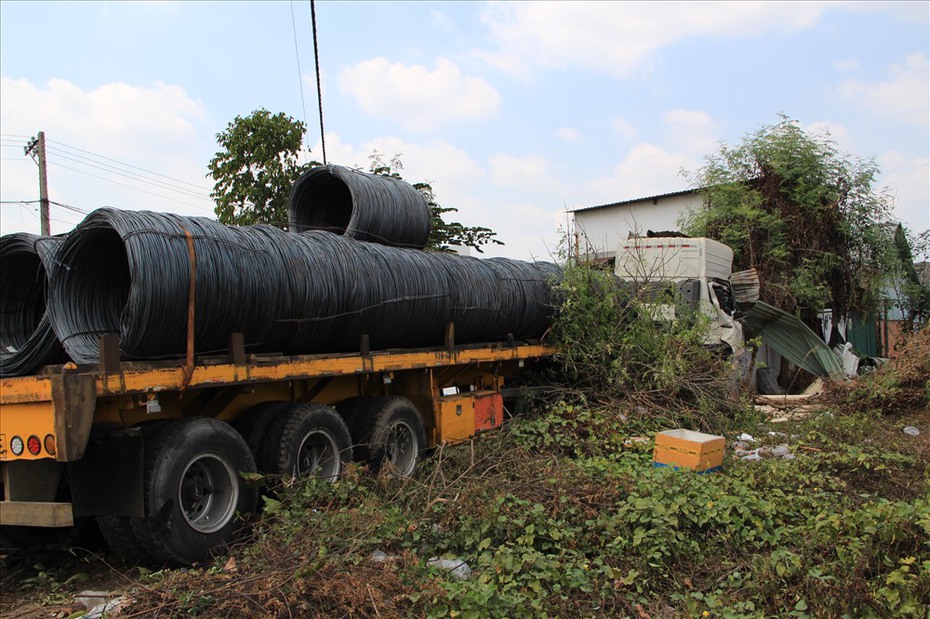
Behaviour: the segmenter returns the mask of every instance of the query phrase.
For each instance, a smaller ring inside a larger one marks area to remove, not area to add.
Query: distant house
[[[884,305],[877,317],[875,349],[874,354],[885,357],[897,357],[896,348],[902,340],[906,332],[904,328],[908,317],[901,303],[900,282],[896,282],[884,291],[886,298]],[[919,284],[930,289],[930,262],[920,262],[914,264],[914,273]]]
[[[699,190],[691,189],[595,206],[573,209],[575,243],[578,253],[599,260],[609,260],[614,258],[619,243],[633,235],[646,235],[648,231],[677,231],[679,227],[678,221],[681,216],[702,207],[703,200]]]

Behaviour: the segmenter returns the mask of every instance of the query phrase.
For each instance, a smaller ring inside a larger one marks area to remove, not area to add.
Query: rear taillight
[[[31,435],[27,440],[27,448],[30,454],[34,456],[38,455],[41,450],[42,444],[39,438],[35,435]]]

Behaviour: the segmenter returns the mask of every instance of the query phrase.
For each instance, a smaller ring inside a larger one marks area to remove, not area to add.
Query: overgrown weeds
[[[770,425],[733,394],[724,361],[703,346],[698,322],[657,330],[606,276],[568,272],[564,281],[568,317],[554,332],[563,344],[559,358],[564,372],[559,397],[538,402],[534,413],[510,420],[504,430],[459,446],[439,448],[414,479],[401,479],[354,468],[338,483],[304,480],[284,483],[266,506],[249,539],[210,567],[151,575],[136,592],[130,616],[197,614],[212,617],[249,615],[343,617],[637,617],[926,617],[930,598],[930,412],[925,405],[894,414],[884,408],[914,401],[916,390],[930,378],[930,369],[911,355],[883,368],[803,420]],[[787,443],[795,459],[739,460],[729,456],[721,472],[706,475],[652,466],[650,434],[679,425],[733,436],[748,430],[764,441]],[[438,558],[469,567],[470,576],[462,578],[430,561]],[[903,419],[925,431],[917,437],[901,432]],[[855,398],[869,403],[856,409]]]
[[[858,410],[864,407],[887,414],[909,411],[930,406],[930,326],[925,326],[914,333],[910,333],[900,345],[893,359],[870,374],[850,383],[834,385],[834,400],[845,410]]]
[[[336,485],[310,480],[285,484],[275,501],[268,501],[250,540],[208,568],[156,574],[138,591],[132,614],[199,614],[212,617],[238,615],[348,617],[525,617],[566,616],[597,617],[926,616],[930,594],[930,493],[926,459],[878,447],[872,461],[849,457],[847,439],[876,427],[887,432],[888,419],[860,417],[851,420],[825,412],[776,430],[792,433],[796,460],[728,461],[721,473],[702,475],[651,466],[651,445],[618,442],[610,448],[578,447],[570,455],[543,445],[539,437],[546,432],[533,420],[513,420],[505,432],[437,452],[415,480],[375,476],[357,468]],[[876,471],[876,462],[896,470],[894,479],[907,480],[913,491],[903,494],[888,484],[868,486],[858,482]],[[467,563],[473,574],[465,580],[427,564],[434,557]]]
[[[561,370],[550,377],[556,395],[544,404],[560,406],[568,425],[586,431],[599,424],[615,422],[626,433],[634,432],[647,433],[678,426],[720,433],[736,420],[745,418],[751,411],[739,388],[739,376],[734,362],[718,346],[706,346],[709,324],[705,315],[688,306],[675,306],[676,321],[657,321],[653,286],[648,281],[631,284],[620,281],[609,272],[583,265],[569,265],[565,269],[556,290],[560,302],[553,321],[551,337],[556,348],[555,360]],[[589,418],[574,422],[575,406],[581,411],[595,411]]]

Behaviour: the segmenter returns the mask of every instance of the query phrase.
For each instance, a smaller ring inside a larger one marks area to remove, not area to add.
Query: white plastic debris
[[[119,597],[108,599],[114,594],[112,592],[87,590],[80,593],[75,597],[75,602],[83,606],[89,610],[84,616],[83,614],[84,619],[101,619],[119,610],[128,600],[124,597]]]
[[[105,591],[86,590],[77,594],[74,599],[75,603],[79,604],[85,608],[90,609],[95,607],[106,601],[109,597],[113,596],[113,592]]]
[[[372,562],[377,563],[381,563],[386,562],[389,558],[387,554],[379,550],[375,550],[370,554],[369,559]]]
[[[788,445],[784,444],[780,444],[773,448],[771,452],[774,457],[778,457],[783,458],[790,453],[790,449]]]
[[[920,432],[916,427],[912,426],[907,426],[903,428],[904,433],[905,433],[911,436],[917,436],[921,433]]]
[[[751,443],[755,442],[755,438],[753,436],[746,433],[741,433],[737,438],[738,441],[747,442]]]
[[[754,461],[762,459],[760,454],[756,451],[748,453],[750,454],[741,457],[741,460],[746,461]]]
[[[461,580],[468,580],[472,575],[472,570],[468,564],[462,559],[446,559],[434,557],[427,561],[427,567],[433,567],[447,571],[453,576]]]

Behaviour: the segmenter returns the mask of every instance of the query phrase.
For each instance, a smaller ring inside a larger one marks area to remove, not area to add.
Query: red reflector
[[[38,437],[32,434],[27,440],[27,448],[30,454],[34,455],[38,455],[41,450],[41,443]]]
[[[44,445],[46,452],[53,456],[56,455],[57,448],[56,445],[56,440],[53,434],[47,434],[44,439]]]

